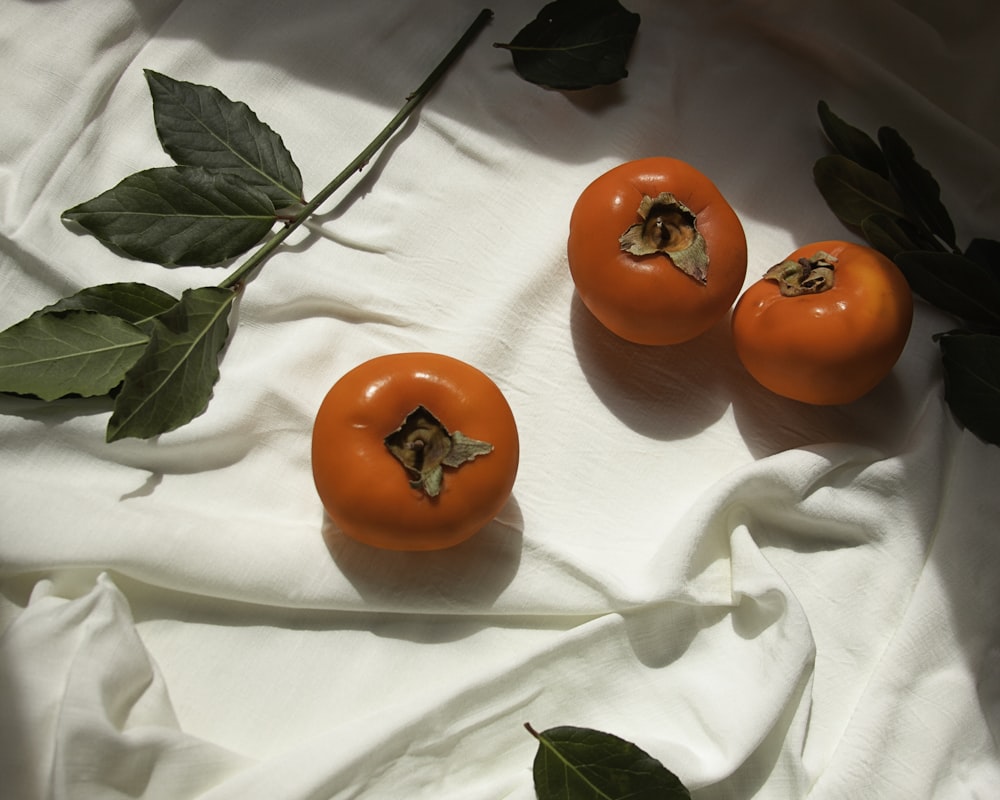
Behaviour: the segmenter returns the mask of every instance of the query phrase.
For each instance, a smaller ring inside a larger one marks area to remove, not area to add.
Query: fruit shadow
[[[760,459],[792,449],[808,448],[827,443],[848,443],[872,448],[880,452],[895,452],[903,443],[913,422],[914,409],[906,409],[906,393],[895,370],[865,396],[851,403],[841,405],[819,406],[788,399],[770,392],[744,372],[733,386],[733,410],[735,424],[752,457]],[[886,414],[886,409],[897,409],[898,413]]]
[[[381,611],[407,613],[474,614],[478,611],[486,612],[514,579],[521,561],[524,519],[518,501],[512,496],[495,519],[466,541],[444,550],[411,552],[380,549],[359,542],[348,536],[324,513],[322,528],[323,540],[334,562],[369,607]]]
[[[730,403],[726,369],[719,367],[728,344],[728,316],[693,341],[669,346],[650,346],[631,343],[610,332],[587,309],[578,294],[574,293],[570,310],[570,327],[575,352],[586,379],[597,396],[612,413],[637,433],[662,441],[690,438],[708,427],[724,415]]]

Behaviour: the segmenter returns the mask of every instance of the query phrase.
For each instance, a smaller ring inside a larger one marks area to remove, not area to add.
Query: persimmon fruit
[[[568,265],[578,294],[586,308],[607,328],[627,341],[648,345],[672,345],[693,339],[717,324],[731,308],[745,282],[748,246],[740,219],[712,181],[695,167],[670,157],[650,157],[622,163],[599,176],[583,190],[572,211],[567,249]]]
[[[480,370],[463,361],[442,354],[417,352],[383,355],[360,364],[341,377],[327,393],[316,414],[312,436],[312,468],[316,489],[330,519],[346,536],[375,547],[396,550],[436,550],[454,546],[474,535],[497,515],[510,496],[518,468],[519,438],[511,408],[496,384]]]
[[[912,291],[902,273],[889,258],[867,246],[830,239],[802,246],[746,289],[732,312],[731,327],[736,353],[748,372],[762,385],[780,396],[815,405],[849,404],[867,394],[889,374],[901,354],[909,335],[913,313]]]

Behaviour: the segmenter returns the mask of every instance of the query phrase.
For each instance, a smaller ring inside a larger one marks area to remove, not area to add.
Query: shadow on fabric
[[[363,544],[348,537],[324,513],[322,534],[325,544],[338,568],[372,609],[397,612],[474,613],[488,611],[517,574],[522,552],[523,520],[516,499],[512,497],[495,520],[469,539],[453,547],[438,551],[414,552],[384,550]]]

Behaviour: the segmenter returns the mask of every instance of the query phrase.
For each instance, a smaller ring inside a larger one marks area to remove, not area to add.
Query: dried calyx
[[[667,254],[677,268],[701,283],[706,283],[709,261],[705,239],[697,229],[695,215],[671,193],[664,192],[654,198],[644,195],[637,211],[641,221],[631,226],[620,236],[619,241],[622,251],[641,256],[662,253]]]
[[[795,296],[820,293],[833,288],[835,281],[834,266],[837,262],[837,258],[823,251],[818,251],[814,256],[801,258],[796,261],[788,260],[775,265],[765,273],[764,278],[777,282],[780,292],[783,296]]]
[[[423,490],[429,497],[436,497],[441,490],[445,466],[456,468],[464,463],[494,450],[492,444],[467,437],[459,431],[451,433],[444,426],[428,409],[421,405],[408,414],[399,428],[387,436],[384,441],[387,448],[405,468],[409,476],[411,487]]]

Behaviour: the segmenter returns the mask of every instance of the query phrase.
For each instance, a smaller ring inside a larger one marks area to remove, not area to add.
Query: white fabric
[[[664,762],[701,798],[992,798],[1000,793],[1000,541],[1000,450],[957,428],[943,400],[938,351],[930,336],[952,322],[919,303],[910,342],[891,377],[866,398],[843,408],[809,408],[769,395],[741,370],[724,322],[698,340],[673,348],[632,347],[603,331],[576,299],[564,257],[568,215],[582,188],[611,165],[659,153],[685,159],[712,177],[740,215],[749,237],[749,282],[801,243],[847,237],[811,182],[811,163],[825,151],[815,112],[818,99],[868,131],[886,123],[903,132],[938,179],[962,238],[1000,235],[999,5],[990,0],[952,4],[886,0],[682,3],[625,0],[643,19],[624,83],[577,95],[546,91],[520,80],[493,41],[508,41],[543,3],[510,0],[404,129],[246,288],[210,409],[188,426],[154,440],[104,444],[105,403],[0,398],[1,757],[6,798],[107,798],[531,798],[534,741],[521,726],[589,725],[628,738]],[[136,279],[173,292],[222,280],[220,270],[160,268],[123,259],[61,224],[60,212],[143,168],[168,164],[154,133],[143,68],[218,88],[252,108],[284,137],[314,194],[383,127],[479,10],[458,0],[376,3],[149,0],[6,0],[0,30],[0,328],[85,285]],[[488,372],[512,403],[523,452],[513,497],[494,524],[455,550],[425,554],[382,553],[348,541],[326,522],[310,478],[311,420],[330,384],[373,355],[413,349],[450,353]]]

